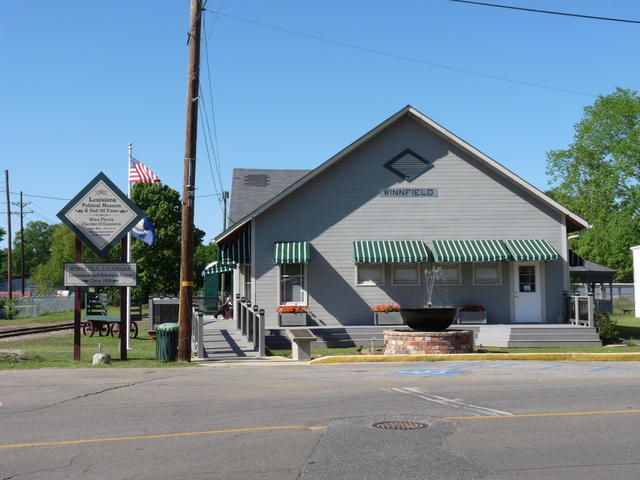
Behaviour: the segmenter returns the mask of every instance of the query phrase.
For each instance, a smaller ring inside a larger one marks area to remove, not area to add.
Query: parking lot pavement
[[[354,478],[506,479],[599,479],[613,475],[617,479],[637,479],[640,407],[640,363],[487,361],[310,365],[290,364],[236,364],[209,368],[141,369],[80,369],[0,372],[0,478],[44,479],[73,478],[171,479],[175,478],[280,479]],[[428,425],[418,431],[377,430],[372,424],[397,420],[417,421]]]

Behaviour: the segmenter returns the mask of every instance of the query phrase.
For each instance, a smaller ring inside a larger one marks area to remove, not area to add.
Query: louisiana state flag
[[[131,232],[132,236],[150,245],[153,245],[156,235],[155,229],[153,224],[151,220],[145,215],[133,228]]]

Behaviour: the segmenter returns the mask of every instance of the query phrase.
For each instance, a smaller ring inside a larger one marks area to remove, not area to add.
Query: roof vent
[[[244,176],[244,185],[258,187],[265,187],[270,184],[270,177],[265,174],[249,174]]]
[[[410,182],[418,177],[433,167],[433,164],[427,160],[421,157],[410,149],[406,149],[386,163],[383,166],[397,175],[405,181]]]

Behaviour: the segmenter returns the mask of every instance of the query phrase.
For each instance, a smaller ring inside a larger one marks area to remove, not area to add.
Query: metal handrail
[[[197,306],[193,306],[192,325],[192,355],[197,358],[204,358],[204,334],[203,330],[204,318],[204,311],[199,309]]]
[[[260,309],[257,305],[253,305],[244,298],[236,295],[236,304],[238,308],[238,315],[236,325],[237,331],[251,343],[254,351],[258,352],[259,357],[265,356],[266,347],[265,342],[265,313],[264,309]]]

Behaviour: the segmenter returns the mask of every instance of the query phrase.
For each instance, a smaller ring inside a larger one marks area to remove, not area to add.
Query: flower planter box
[[[297,326],[307,326],[307,313],[279,313],[280,322],[280,326],[284,327]]]
[[[487,312],[485,311],[477,312],[479,311],[460,311],[459,316],[458,323],[461,324],[467,323],[468,324],[487,324]]]
[[[401,325],[404,323],[402,319],[399,311],[395,311],[391,312],[373,312],[374,316],[374,325]]]

